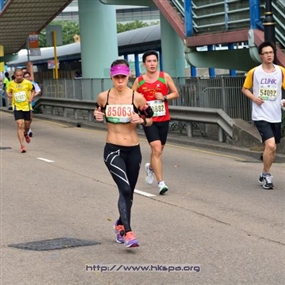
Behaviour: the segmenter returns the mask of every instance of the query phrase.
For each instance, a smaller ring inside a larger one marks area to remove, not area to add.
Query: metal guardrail
[[[234,122],[222,109],[208,108],[191,107],[175,106],[169,106],[170,111],[172,120],[186,122],[187,137],[193,137],[193,122],[203,123],[214,124],[218,125],[218,138],[219,142],[224,142],[224,131],[231,139],[233,136],[233,130]]]
[[[50,98],[40,98],[36,101],[35,106],[35,110],[40,109],[43,114],[47,114],[48,112],[48,108],[49,106],[51,110],[51,114],[55,116],[58,115],[62,115],[63,117],[67,117],[68,111],[68,110],[72,110],[73,111],[74,119],[78,120],[79,116],[79,112],[82,111],[87,111],[88,115],[88,120],[90,123],[93,119],[93,112],[95,108],[95,102],[93,101],[71,100],[72,99]]]
[[[203,123],[214,124],[218,125],[218,138],[219,142],[224,142],[224,131],[231,139],[233,135],[233,130],[232,130],[234,123],[232,119],[221,109],[209,108],[189,107],[179,106],[170,106],[171,118],[172,120],[186,122],[187,137],[193,137],[193,122]],[[41,109],[43,114],[48,114],[48,106],[51,114],[55,116],[60,115],[66,118],[68,114],[68,110],[72,110],[73,115],[75,120],[79,120],[79,112],[84,111],[88,112],[87,118],[89,122],[93,122],[93,112],[95,108],[95,102],[93,101],[72,100],[68,99],[52,98],[40,98],[36,101],[35,109]]]

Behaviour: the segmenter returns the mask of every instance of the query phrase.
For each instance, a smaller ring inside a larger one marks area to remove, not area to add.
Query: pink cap
[[[117,65],[110,68],[110,73],[111,77],[118,75],[122,75],[129,76],[130,74],[130,68],[128,66],[124,65]]]

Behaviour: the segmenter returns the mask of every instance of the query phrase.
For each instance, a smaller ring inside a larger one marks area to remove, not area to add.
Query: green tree
[[[74,38],[72,38],[76,35],[80,35],[80,31],[79,24],[76,22],[68,21],[64,20],[66,21],[54,21],[49,24],[52,25],[58,25],[62,26],[62,44],[64,45],[69,44],[74,42]],[[119,33],[139,28],[146,27],[149,25],[139,20],[135,20],[137,21],[126,23],[127,24],[117,23],[117,33]],[[45,47],[47,46],[46,37],[46,29],[43,29],[39,35],[39,46],[41,47]],[[159,23],[157,21],[156,23],[152,23],[152,25]]]
[[[72,38],[76,35],[79,35],[79,25],[77,22],[67,21],[54,21],[49,24],[51,25],[58,25],[62,26],[62,44],[64,45],[69,44],[74,42],[74,38]],[[44,29],[39,35],[39,43],[40,47],[45,47],[47,46],[46,39],[46,29]]]
[[[46,31],[45,29],[41,31],[39,35],[39,47],[45,47],[47,46],[46,41]]]
[[[148,24],[143,22],[139,20],[135,20],[134,22],[130,22],[125,24],[119,23],[117,23],[117,33],[119,33],[140,28],[145,27],[149,26],[148,25]]]

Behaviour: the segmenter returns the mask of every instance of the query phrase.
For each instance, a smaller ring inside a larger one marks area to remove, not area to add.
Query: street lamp
[[[263,22],[264,30],[264,35],[265,41],[273,42],[275,45],[275,26],[276,22],[274,20],[272,10],[272,0],[266,0],[265,3],[266,3],[265,10],[265,17]],[[275,55],[275,60],[273,61],[276,61],[276,52]]]

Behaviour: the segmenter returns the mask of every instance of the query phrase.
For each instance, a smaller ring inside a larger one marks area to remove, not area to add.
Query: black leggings
[[[114,180],[117,185],[119,192],[118,207],[120,216],[119,221],[119,225],[121,222],[124,226],[126,232],[131,231],[130,221],[131,219],[131,210],[133,199],[133,195],[139,174],[140,167],[142,158],[141,154],[140,145],[128,147],[115,145],[114,144],[106,143],[104,150],[104,161]]]

